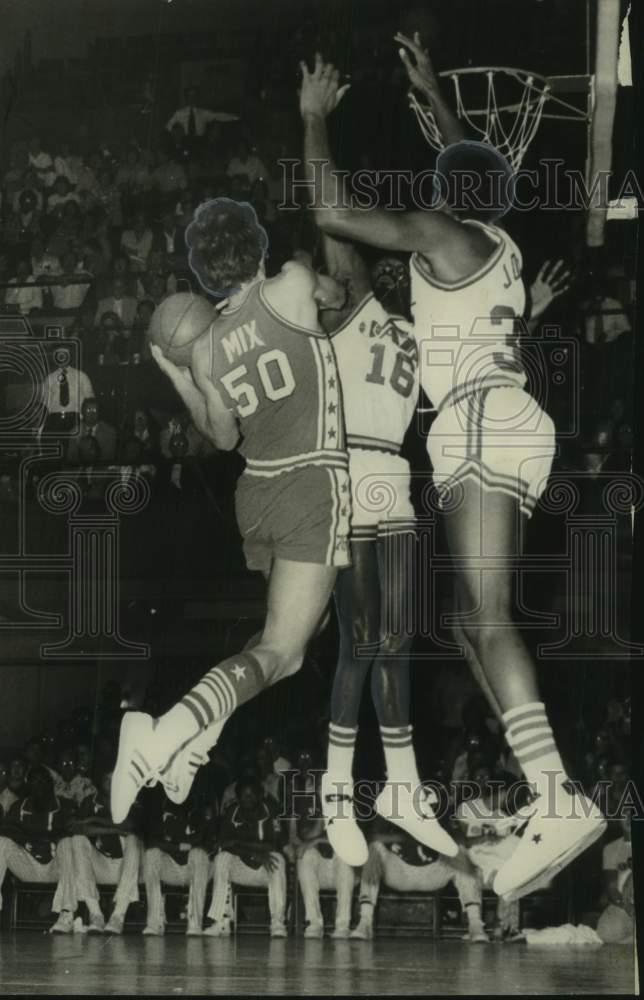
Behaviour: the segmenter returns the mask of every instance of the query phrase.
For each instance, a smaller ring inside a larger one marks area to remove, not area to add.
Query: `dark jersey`
[[[226,404],[238,417],[243,438],[240,450],[246,459],[248,472],[263,476],[271,476],[312,464],[347,468],[341,401],[340,385],[334,353],[326,334],[291,324],[276,314],[267,301],[262,281],[252,287],[243,303],[234,309],[224,309],[210,329],[210,375]]]
[[[121,837],[117,834],[111,833],[92,835],[88,838],[95,848],[106,857],[113,859],[122,859],[123,853]],[[111,813],[108,807],[100,801],[97,795],[85,797],[79,809],[79,819],[94,818],[111,823]]]
[[[278,850],[281,844],[281,826],[278,806],[271,798],[265,798],[260,804],[256,815],[249,817],[243,813],[237,802],[233,802],[224,810],[221,826],[221,841],[236,841],[236,847],[225,847],[237,856],[249,867],[259,868],[264,859],[252,851],[252,845],[257,842],[269,844],[271,848]],[[243,847],[244,841],[250,845],[247,850]]]
[[[59,801],[54,798],[50,809],[44,810],[35,808],[31,799],[28,797],[13,804],[6,818],[2,833],[21,846],[36,860],[43,864],[47,864],[54,858],[57,844],[64,834],[67,816]]]

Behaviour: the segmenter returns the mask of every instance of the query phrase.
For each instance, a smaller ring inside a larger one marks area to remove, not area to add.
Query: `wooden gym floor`
[[[174,935],[159,939],[136,936],[89,938],[85,936],[52,937],[39,931],[0,934],[0,995],[221,995],[225,996],[306,995],[354,996],[403,995],[635,995],[634,952],[629,946],[530,948],[525,945],[475,945],[452,941],[381,939],[370,942],[296,939],[272,940],[262,936],[245,936],[234,939],[186,938]]]

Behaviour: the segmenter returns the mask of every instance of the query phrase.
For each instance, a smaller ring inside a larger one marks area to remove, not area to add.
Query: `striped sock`
[[[357,727],[343,727],[330,722],[327,764],[327,771],[336,779],[352,780],[352,770],[355,744],[357,735]]]
[[[211,669],[173,708],[158,720],[157,733],[175,750],[200,733],[212,723],[229,717],[239,705],[250,699],[265,687],[265,678],[259,661],[250,652],[242,652]]]
[[[406,781],[416,785],[420,783],[413,746],[411,724],[391,727],[380,726],[380,732],[384,751],[387,777],[389,781]]]
[[[506,727],[506,738],[524,772],[526,779],[535,786],[538,794],[546,796],[553,781],[556,787],[568,780],[547,716],[544,704],[540,702],[531,702],[505,712],[502,718]]]

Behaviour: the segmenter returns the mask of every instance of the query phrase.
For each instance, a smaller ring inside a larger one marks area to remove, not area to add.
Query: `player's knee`
[[[404,665],[404,657],[409,653],[412,641],[411,637],[403,633],[388,633],[379,641],[379,656],[382,657],[382,664],[385,669],[395,668],[401,665],[401,658]]]
[[[377,644],[379,640],[379,633],[378,622],[372,617],[368,615],[356,615],[352,623],[352,639],[354,646],[369,645]]]
[[[479,657],[494,648],[498,643],[500,638],[507,634],[507,629],[513,626],[512,616],[509,607],[500,605],[494,609],[486,611],[485,617],[478,616],[476,621],[461,623],[462,632],[466,640]]]

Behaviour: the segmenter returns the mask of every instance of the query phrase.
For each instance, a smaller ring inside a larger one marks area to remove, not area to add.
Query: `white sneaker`
[[[459,852],[458,846],[449,834],[445,831],[436,818],[434,807],[437,803],[437,798],[433,790],[424,788],[421,784],[413,788],[409,782],[387,782],[376,800],[375,807],[380,816],[402,829],[420,843],[441,854],[454,858]]]
[[[373,926],[372,922],[364,921],[361,920],[355,928],[350,933],[349,937],[353,939],[366,940],[371,940],[373,937]]]
[[[73,934],[74,916],[70,911],[62,911],[54,925],[50,928],[49,933],[54,934]]]
[[[229,921],[224,922],[216,921],[202,931],[202,936],[219,937],[229,937],[231,934],[231,926]]]
[[[105,923],[103,915],[100,913],[90,913],[90,922],[86,932],[89,934],[103,934],[105,930]]]
[[[118,825],[125,820],[138,794],[143,787],[156,784],[159,779],[159,770],[167,761],[169,754],[160,744],[154,730],[154,721],[150,715],[138,712],[128,712],[124,715],[121,725],[117,760],[111,783],[111,812],[113,822]]]
[[[200,734],[174,754],[160,775],[167,796],[174,804],[181,804],[186,801],[195,778],[198,768],[207,764],[209,760],[208,750],[215,746],[220,736],[227,718],[208,727],[206,731]],[[204,746],[204,737],[207,737],[207,744]]]
[[[309,923],[305,928],[304,933],[304,937],[307,938],[321,939],[324,935],[324,930],[323,923]]]
[[[200,925],[196,923],[188,923],[186,931],[186,936],[193,937],[202,936],[202,929]]]
[[[597,806],[585,796],[576,792],[571,793],[562,788],[557,792],[555,806],[540,795],[534,802],[532,815],[518,834],[520,841],[515,851],[497,872],[493,882],[493,890],[508,903],[548,885],[554,876],[599,838],[606,829],[606,820]]]
[[[147,924],[141,933],[145,936],[164,936],[165,930],[165,926],[161,923],[157,923],[153,924]]]
[[[287,930],[285,924],[282,922],[276,922],[271,924],[271,928],[270,933],[271,938],[287,938]]]
[[[322,777],[320,798],[326,833],[330,844],[340,859],[351,866],[360,867],[368,861],[368,845],[356,822],[353,805],[353,783],[344,779],[333,779],[327,771]]]
[[[471,943],[489,943],[490,939],[483,926],[480,927],[470,928],[467,934],[462,939]]]
[[[124,917],[117,913],[113,913],[110,918],[105,928],[105,933],[120,935],[123,933]]]
[[[335,939],[345,939],[349,938],[349,928],[348,924],[337,924],[332,932],[331,937]]]

